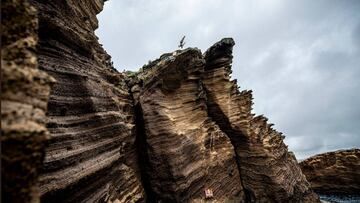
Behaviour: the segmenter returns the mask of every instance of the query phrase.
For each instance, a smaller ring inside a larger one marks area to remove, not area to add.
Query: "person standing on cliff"
[[[180,41],[180,43],[178,47],[182,49],[184,47],[185,43],[184,38],[185,40],[185,34]]]

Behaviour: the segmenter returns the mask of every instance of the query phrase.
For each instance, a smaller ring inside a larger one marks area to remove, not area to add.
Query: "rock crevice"
[[[136,141],[135,141],[137,149],[138,157],[138,162],[140,170],[141,177],[141,181],[145,192],[146,194],[146,202],[149,203],[156,203],[158,198],[157,197],[156,193],[153,191],[149,175],[146,171],[149,171],[149,167],[151,167],[149,159],[149,155],[147,150],[149,146],[146,139],[146,134],[144,126],[145,124],[143,117],[143,111],[140,104],[139,103],[134,106],[136,125]]]

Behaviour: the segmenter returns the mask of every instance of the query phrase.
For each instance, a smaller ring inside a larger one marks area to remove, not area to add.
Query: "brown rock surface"
[[[91,202],[106,201],[135,202],[144,200],[144,192],[141,185],[135,145],[135,123],[131,96],[123,82],[123,76],[113,69],[110,62],[110,56],[103,50],[94,33],[98,23],[96,16],[103,8],[103,0],[91,0],[42,1],[32,0],[31,3],[39,10],[39,43],[37,49],[39,67],[57,80],[51,92],[48,104],[47,119],[47,129],[51,132],[51,137],[47,144],[45,157],[39,181],[43,202]]]
[[[138,107],[142,110],[145,142],[147,149],[147,155],[148,162],[146,174],[149,179],[153,195],[152,201],[171,202],[194,202],[206,199],[204,189],[212,189],[214,194],[214,201],[223,202],[231,200],[238,202],[244,202],[243,189],[241,185],[233,147],[229,139],[212,120],[207,114],[206,97],[201,81],[201,76],[204,71],[204,60],[199,49],[187,49],[162,56],[160,60],[155,61],[151,67],[147,67],[144,71],[138,74],[137,83],[132,88]]]
[[[142,156],[146,162],[146,174],[154,199],[169,202],[195,201],[204,197],[203,191],[206,187],[215,189],[214,199],[221,202],[231,197],[248,202],[319,202],[318,197],[309,188],[309,184],[302,173],[293,153],[287,151],[287,147],[283,142],[283,136],[272,128],[265,117],[251,114],[252,97],[250,91],[239,92],[235,81],[230,81],[233,40],[229,38],[222,40],[214,45],[203,55],[196,49],[187,49],[163,55],[158,59],[143,68],[130,83],[131,89],[143,120],[139,125],[143,125],[143,147],[148,149]],[[237,162],[240,177],[229,182],[226,172],[220,166],[232,169],[235,162]],[[233,185],[240,189],[230,192],[228,185]],[[211,181],[216,177],[215,184]],[[209,148],[209,143],[215,147]],[[210,165],[210,172],[206,165]],[[216,158],[211,158],[214,153]],[[233,196],[228,194],[238,194]]]
[[[247,197],[247,201],[262,202],[314,202],[318,201],[317,196],[309,190],[309,184],[302,173],[300,168],[293,153],[288,151],[287,147],[283,141],[284,136],[272,128],[272,124],[267,123],[267,119],[263,116],[256,116],[250,112],[253,105],[251,91],[245,91],[239,92],[236,80],[230,81],[232,54],[232,48],[235,43],[231,38],[225,38],[206,51],[205,56],[206,63],[202,81],[206,90],[209,115],[217,122],[221,129],[228,135],[232,142],[236,151],[237,159],[240,169],[240,174]]]
[[[3,155],[2,172],[5,182],[3,192],[7,192],[10,202],[38,202],[40,193],[42,202],[145,202],[145,191],[148,202],[202,202],[205,198],[204,189],[212,189],[214,197],[208,202],[317,202],[318,198],[311,190],[293,154],[288,151],[281,134],[275,131],[263,116],[255,116],[251,113],[252,97],[250,91],[239,92],[235,81],[230,80],[233,39],[225,39],[217,43],[203,55],[198,49],[191,48],[163,55],[130,78],[116,71],[112,66],[109,55],[103,50],[94,33],[97,26],[96,15],[102,10],[103,0],[76,0],[52,1],[30,0],[31,5],[38,9],[38,17],[25,1],[15,0],[2,3],[2,15],[7,14],[1,25],[6,28],[2,35],[2,83],[1,114]],[[52,77],[57,79],[51,91]],[[36,35],[37,19],[39,23],[39,29]],[[37,38],[36,54],[32,51],[35,47]]]
[[[49,133],[45,126],[45,112],[50,91],[50,87],[54,80],[44,72],[38,70],[37,61],[36,56],[33,51],[37,42],[37,34],[36,36],[37,25],[36,10],[25,0],[5,0],[1,2],[1,14],[2,16],[1,25],[1,109],[1,187],[2,191],[1,202],[38,202],[39,196],[37,179],[44,155],[44,141],[49,138]]]
[[[360,194],[360,149],[350,149],[348,150],[342,150],[320,154],[311,157],[300,162],[300,165],[304,174],[305,174],[307,179],[311,184],[312,189],[319,193],[326,194]]]

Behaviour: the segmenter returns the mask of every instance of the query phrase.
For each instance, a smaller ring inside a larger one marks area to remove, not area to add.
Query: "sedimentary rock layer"
[[[204,60],[199,50],[192,48],[164,55],[142,71],[138,75],[131,85],[135,101],[142,112],[144,129],[144,138],[147,162],[145,176],[151,186],[152,199],[149,201],[158,202],[189,202],[204,201],[206,188],[212,190],[214,196],[213,201],[224,202],[231,200],[238,202],[244,202],[244,196],[233,148],[229,139],[212,120],[207,114],[206,97],[201,80],[201,76],[204,70]]]
[[[206,62],[202,81],[206,90],[208,110],[209,114],[229,137],[235,148],[240,170],[240,175],[244,186],[248,201],[253,202],[314,202],[319,201],[317,197],[309,188],[309,184],[306,180],[292,152],[288,152],[287,146],[283,142],[284,136],[272,128],[272,124],[269,124],[264,116],[256,116],[251,113],[253,101],[251,91],[244,91],[240,92],[235,80],[230,80],[232,56],[232,48],[235,43],[231,38],[225,38],[208,49],[204,55]]]
[[[145,200],[144,193],[140,180],[135,144],[135,124],[132,98],[123,82],[123,76],[112,68],[109,55],[103,50],[94,33],[98,25],[96,14],[102,10],[103,0],[90,0],[42,1],[32,0],[31,2],[39,11],[39,24],[37,54],[40,69],[45,71],[57,80],[51,91],[47,114],[47,128],[52,135],[47,143],[45,158],[39,181],[42,202],[92,202],[105,201],[136,202]]]
[[[347,150],[342,150],[320,154],[309,158],[299,163],[303,172],[306,176],[307,180],[311,183],[311,187],[317,192],[324,194],[360,194],[360,149],[351,149]]]
[[[42,202],[144,202],[146,190],[148,202],[202,202],[205,198],[205,189],[213,193],[212,202],[318,202],[317,197],[311,190],[292,153],[288,151],[281,134],[274,130],[264,116],[254,116],[251,112],[252,100],[251,91],[239,92],[235,81],[230,81],[233,39],[225,39],[211,47],[203,56],[198,49],[191,48],[164,55],[130,78],[116,71],[112,66],[110,57],[99,44],[94,32],[97,27],[96,14],[102,10],[103,0],[56,0],[52,1],[30,0],[31,4],[38,10],[38,17],[33,8],[23,0],[2,1],[2,74],[1,123],[3,195],[5,202],[38,202],[40,193]],[[40,27],[36,35],[37,18]]]
[[[43,143],[50,136],[45,126],[45,113],[51,84],[54,80],[44,72],[38,70],[36,56],[33,51],[37,42],[37,37],[36,33],[37,25],[36,10],[25,0],[5,0],[1,2],[1,72],[1,180],[2,198],[1,202],[36,202],[39,198],[37,179],[44,155]]]

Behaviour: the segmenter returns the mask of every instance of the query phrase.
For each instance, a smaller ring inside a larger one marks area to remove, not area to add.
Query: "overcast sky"
[[[105,3],[104,11],[99,14],[99,27],[96,32],[105,48],[112,57],[115,67],[119,70],[136,70],[144,64],[166,52],[175,51],[182,35],[186,35],[186,46],[197,47],[204,51],[223,37],[232,37],[235,41],[232,77],[238,79],[238,84],[242,89],[252,89],[254,98],[254,111],[258,114],[264,114],[270,122],[275,123],[275,128],[286,135],[285,141],[300,160],[318,153],[332,150],[356,147],[360,148],[360,0],[303,0],[299,1],[289,0],[143,0],[112,0]]]

